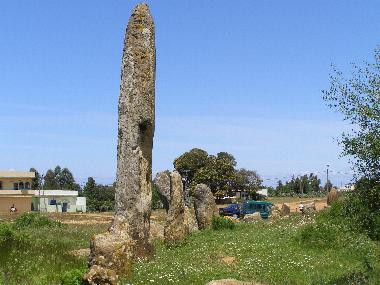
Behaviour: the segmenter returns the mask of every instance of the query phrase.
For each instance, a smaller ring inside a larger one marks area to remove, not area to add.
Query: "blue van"
[[[272,203],[265,201],[261,201],[247,200],[242,203],[241,212],[241,216],[244,217],[244,215],[248,214],[252,214],[258,211],[263,219],[268,219],[270,212],[271,208],[273,205]]]

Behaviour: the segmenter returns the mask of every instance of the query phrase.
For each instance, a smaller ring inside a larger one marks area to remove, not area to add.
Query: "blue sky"
[[[328,88],[331,62],[344,71],[349,70],[349,63],[372,59],[373,50],[380,42],[379,1],[148,1],[156,26],[157,69],[156,92],[156,129],[154,145],[153,172],[172,168],[173,159],[193,147],[203,148],[210,153],[225,151],[232,153],[238,161],[238,166],[257,170],[269,185],[276,179],[308,172],[318,172],[324,178],[325,165],[330,162],[333,182],[339,185],[351,179],[349,174],[338,174],[333,172],[349,172],[348,160],[339,158],[340,148],[335,141],[342,131],[349,129],[340,116],[327,108],[322,100],[321,89]],[[138,1],[46,1],[2,1],[0,5],[0,148],[1,152],[0,169],[26,170],[32,166],[43,172],[58,164],[72,170],[77,180],[83,182],[90,176],[103,183],[112,183],[116,170],[117,103],[124,32],[130,13]]]

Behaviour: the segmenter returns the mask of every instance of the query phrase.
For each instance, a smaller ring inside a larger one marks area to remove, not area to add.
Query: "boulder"
[[[185,238],[188,232],[188,228],[185,223],[185,207],[183,193],[183,188],[182,179],[180,175],[177,171],[173,171],[170,175],[170,187],[171,185],[170,194],[170,204],[165,227],[164,232],[165,242],[170,244],[171,243],[181,240]]]
[[[211,227],[212,217],[214,216],[218,216],[219,214],[215,201],[214,197],[210,189],[207,185],[203,184],[197,184],[194,190],[194,205],[196,217],[199,229],[203,229]]]
[[[311,213],[316,211],[316,209],[315,202],[310,202],[312,203],[302,203],[303,206],[301,211],[306,214]]]
[[[338,191],[334,188],[331,190],[330,191],[327,196],[327,205],[330,205],[337,200],[338,200]]]
[[[283,203],[283,204],[280,211],[281,216],[285,216],[290,215],[290,207],[287,203]]]
[[[256,212],[251,214],[247,214],[243,217],[243,221],[246,222],[251,222],[258,221],[262,220],[262,218],[259,212]]]
[[[275,218],[281,216],[281,211],[279,207],[277,206],[273,206],[271,209],[270,213],[270,217],[273,218]]]
[[[87,283],[85,284],[94,285],[100,285],[98,284],[107,285],[114,285],[118,284],[118,281],[117,276],[114,270],[105,268],[95,265],[91,267],[91,269],[83,276],[83,280]]]

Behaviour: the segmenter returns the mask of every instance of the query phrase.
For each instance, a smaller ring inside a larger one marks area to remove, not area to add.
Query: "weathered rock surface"
[[[338,200],[338,191],[334,188],[328,193],[327,200],[327,205],[330,205],[337,200]]]
[[[150,225],[150,237],[152,241],[156,239],[163,240],[164,240],[164,226],[157,222],[151,220]]]
[[[270,213],[270,217],[273,218],[279,217],[281,215],[281,211],[278,206],[273,206],[271,209]]]
[[[170,175],[170,183],[171,187],[170,192],[170,204],[165,227],[165,235],[164,233],[166,243],[172,243],[181,240],[185,238],[188,232],[185,222],[185,207],[183,193],[183,188],[182,179],[180,175],[177,171],[173,171]]]
[[[185,226],[187,227],[187,232],[190,234],[194,232],[199,231],[197,221],[196,219],[194,207],[190,204],[189,207],[185,206],[184,219]]]
[[[164,207],[168,213],[169,210],[171,190],[171,183],[170,172],[168,170],[161,172],[157,173],[155,178],[154,181],[157,191],[160,196],[160,198],[163,203]]]
[[[290,207],[287,203],[283,203],[283,204],[280,211],[281,215],[281,216],[285,216],[290,215]]]
[[[114,285],[118,284],[117,281],[118,280],[115,271],[95,265],[84,275],[83,280],[87,281],[86,282],[86,284],[93,285],[100,285],[98,284],[107,285]]]
[[[256,212],[251,214],[247,214],[243,217],[243,221],[246,222],[251,222],[258,221],[262,220],[262,218],[259,212]]]
[[[116,207],[115,216],[108,232],[93,237],[91,241],[91,252],[89,261],[90,271],[85,276],[90,283],[89,278],[94,278],[98,276],[109,276],[109,280],[93,284],[112,284],[113,275],[126,275],[130,273],[133,261],[137,259],[150,259],[153,254],[153,248],[150,237],[150,227],[152,175],[152,154],[155,114],[155,37],[154,24],[148,6],[144,4],[140,4],[135,7],[129,20],[125,36],[121,73],[121,79],[118,112],[118,135],[116,189],[115,201]]]
[[[206,285],[262,285],[264,284],[253,282],[251,282],[239,281],[235,279],[224,279],[220,280],[214,280],[207,283]]]
[[[219,215],[217,207],[215,202],[214,197],[210,189],[207,185],[203,184],[197,184],[194,190],[194,205],[196,217],[199,229],[203,229],[207,228],[211,226],[212,216],[217,216]]]

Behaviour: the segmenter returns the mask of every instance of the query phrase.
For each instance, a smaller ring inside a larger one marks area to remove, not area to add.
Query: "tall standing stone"
[[[122,62],[120,92],[118,110],[118,141],[117,152],[116,203],[116,213],[108,233],[95,236],[91,242],[90,266],[104,269],[103,275],[108,275],[107,270],[112,270],[119,274],[128,274],[132,261],[141,258],[150,258],[153,253],[153,248],[149,238],[152,190],[152,154],[154,130],[155,112],[155,34],[153,20],[147,4],[139,4],[135,8],[129,20],[125,36]],[[93,281],[97,279],[95,271],[92,275],[89,271]]]

